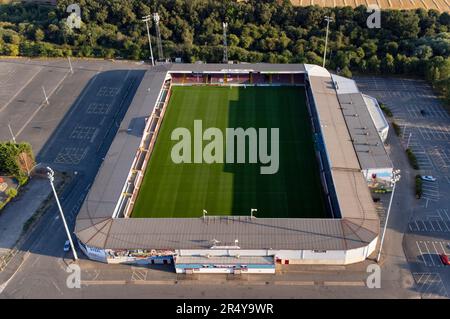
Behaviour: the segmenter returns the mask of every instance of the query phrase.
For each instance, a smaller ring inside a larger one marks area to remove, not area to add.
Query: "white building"
[[[362,95],[363,99],[380,137],[383,143],[386,141],[388,135],[389,127],[388,123],[380,106],[377,100],[373,97],[363,94]],[[347,78],[332,74],[332,78],[338,95],[347,94],[360,93],[355,81]]]

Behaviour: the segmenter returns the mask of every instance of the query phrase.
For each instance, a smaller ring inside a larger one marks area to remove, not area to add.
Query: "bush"
[[[17,176],[17,180],[18,180],[20,186],[22,186],[27,183],[28,179],[28,176],[23,174],[19,174],[21,175]]]
[[[385,115],[389,117],[393,117],[393,114],[389,107],[388,107],[383,103],[379,103],[381,109],[385,114]]]
[[[18,180],[20,185],[25,184],[28,179],[26,169],[26,165],[30,166],[34,165],[34,156],[31,147],[30,143],[18,143],[4,142],[0,144],[0,172],[6,175],[12,175]]]
[[[406,153],[411,166],[418,171],[419,167],[416,156],[414,154],[410,148],[408,148],[407,150],[406,148]]]
[[[416,198],[419,199],[421,198],[422,194],[422,182],[421,177],[420,175],[416,175],[415,178],[415,190]]]
[[[17,196],[18,192],[15,188],[8,188],[5,193],[8,197],[13,198]]]

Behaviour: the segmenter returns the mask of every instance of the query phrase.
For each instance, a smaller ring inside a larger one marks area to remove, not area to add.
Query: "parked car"
[[[66,240],[64,246],[64,252],[68,252],[70,249],[70,244],[69,240]]]
[[[425,176],[421,176],[421,179],[425,181],[429,181],[432,182],[436,181],[436,178],[432,177],[434,176],[427,175]]]
[[[445,254],[441,254],[439,255],[441,262],[445,265],[450,265],[450,262],[448,256]]]

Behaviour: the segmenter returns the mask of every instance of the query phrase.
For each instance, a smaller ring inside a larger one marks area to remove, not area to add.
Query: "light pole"
[[[55,188],[54,185],[54,171],[49,167],[47,167],[48,173],[47,171],[47,176],[49,180],[56,200],[61,217],[68,237],[74,257],[75,262],[78,258],[72,239],[69,229],[66,222],[60,202]]]
[[[149,49],[150,50],[152,66],[154,66],[154,59],[153,54],[151,41],[149,29],[148,22],[149,21],[153,18],[152,17],[151,15],[146,15],[148,16],[144,16],[141,20],[146,23],[147,35],[148,35]]]
[[[412,133],[410,132],[408,137],[407,144],[406,148],[408,149],[409,148],[410,140],[412,136]]]
[[[334,20],[331,17],[327,16],[325,16],[325,21],[327,21],[326,33],[325,46],[323,60],[323,67],[325,67],[326,59],[327,44],[328,40],[329,24],[329,23]]]
[[[16,144],[16,140],[10,124],[9,122],[8,125],[8,126],[10,133],[11,134],[13,143]]]
[[[43,93],[45,98],[46,104],[49,105],[49,102],[48,97],[45,90],[44,86],[42,86]]]
[[[384,227],[380,244],[380,246],[376,261],[378,263],[381,257],[382,249],[383,244],[387,227],[389,217],[396,186],[396,183],[400,180],[401,176],[400,174],[400,170],[395,170],[392,174],[392,179],[391,183],[393,184],[392,192],[389,203]]]
[[[73,74],[73,70],[70,58],[70,56],[67,56],[70,69],[71,74]]]
[[[228,24],[227,22],[223,22],[223,45],[224,49],[223,58],[223,63],[228,63],[228,55],[227,38],[227,32]]]

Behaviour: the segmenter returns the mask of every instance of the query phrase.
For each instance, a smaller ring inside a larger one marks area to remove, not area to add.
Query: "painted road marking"
[[[85,157],[87,153],[89,148],[66,147],[65,147],[61,149],[61,150],[57,155],[54,161],[54,163],[63,164],[79,164]]]
[[[109,113],[111,108],[111,104],[109,103],[90,103],[86,111],[87,114],[92,114],[105,115]]]
[[[412,232],[432,232],[430,231],[439,232],[450,232],[450,214],[447,209],[437,209],[436,213],[425,215],[423,219],[419,219],[411,220],[408,224],[409,230]]]
[[[443,241],[424,241],[420,240],[416,242],[418,252],[417,259],[422,262],[428,267],[444,267],[440,258],[439,254],[449,254],[448,249],[450,247],[449,242]]]
[[[16,133],[16,138],[19,136],[28,125],[39,112],[43,107],[47,105],[46,101],[44,99],[39,106],[31,115],[24,124]],[[66,72],[62,78],[52,90],[48,93],[47,98],[47,99],[51,99],[50,98],[63,82],[66,78],[70,72],[67,73]]]
[[[94,135],[98,129],[96,128],[98,127],[93,127],[77,125],[73,130],[69,137],[69,138],[74,139],[86,139],[91,140]]]
[[[101,87],[97,93],[97,96],[108,97],[114,97],[119,93],[120,89],[121,88],[115,87]]]
[[[137,280],[141,281],[146,280],[147,275],[148,271],[149,270],[141,268],[135,267],[131,267],[132,271],[131,278],[132,281],[137,281]]]
[[[447,298],[448,294],[443,282],[439,274],[437,273],[412,273],[413,277],[415,281],[417,288],[423,299],[424,298]]]

